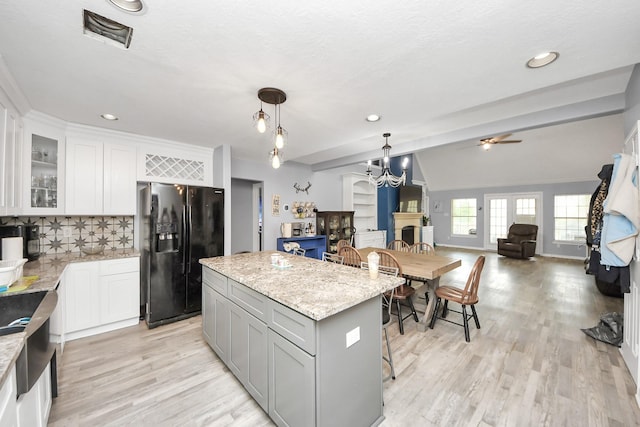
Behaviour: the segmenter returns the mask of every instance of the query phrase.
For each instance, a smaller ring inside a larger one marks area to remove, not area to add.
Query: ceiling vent
[[[124,25],[90,11],[84,10],[84,28],[83,32],[87,35],[103,41],[107,41],[110,43],[120,47],[128,48],[131,42],[133,28]]]

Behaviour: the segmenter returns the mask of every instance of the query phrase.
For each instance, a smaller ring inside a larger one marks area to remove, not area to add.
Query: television
[[[399,207],[398,212],[414,213],[418,213],[423,212],[422,207],[422,186],[405,185],[400,187],[399,196]]]

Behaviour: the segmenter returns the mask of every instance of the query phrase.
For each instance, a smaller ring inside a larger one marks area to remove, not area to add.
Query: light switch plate
[[[346,348],[348,348],[360,340],[360,327],[357,327],[352,330],[346,333]]]

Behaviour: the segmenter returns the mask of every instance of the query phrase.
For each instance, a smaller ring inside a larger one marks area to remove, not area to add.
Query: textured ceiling
[[[534,2],[484,1],[332,1],[316,3],[293,1],[232,2],[147,0],[143,14],[123,13],[106,0],[46,1],[0,1],[0,56],[26,100],[24,106],[68,121],[211,147],[229,143],[233,157],[266,161],[271,142],[252,128],[251,115],[259,109],[257,90],[268,85],[286,90],[288,98],[282,109],[282,125],[290,132],[284,158],[312,165],[315,170],[361,161],[380,151],[383,132],[391,132],[392,155],[511,131],[537,128],[550,120],[546,112],[578,105],[564,120],[620,111],[620,98],[610,98],[624,92],[633,66],[640,61],[640,3],[636,0],[572,2],[542,0]],[[82,35],[82,12],[85,8],[133,27],[133,40],[127,51]],[[544,50],[560,51],[560,59],[549,67],[534,70],[524,67],[528,58]],[[374,111],[383,117],[379,123],[367,123],[363,118]],[[108,111],[121,119],[108,123],[98,117]]]

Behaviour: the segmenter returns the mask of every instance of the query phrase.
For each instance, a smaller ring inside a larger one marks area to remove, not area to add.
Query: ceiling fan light
[[[491,146],[491,144],[487,143],[482,143],[482,148],[486,151],[490,150]]]

